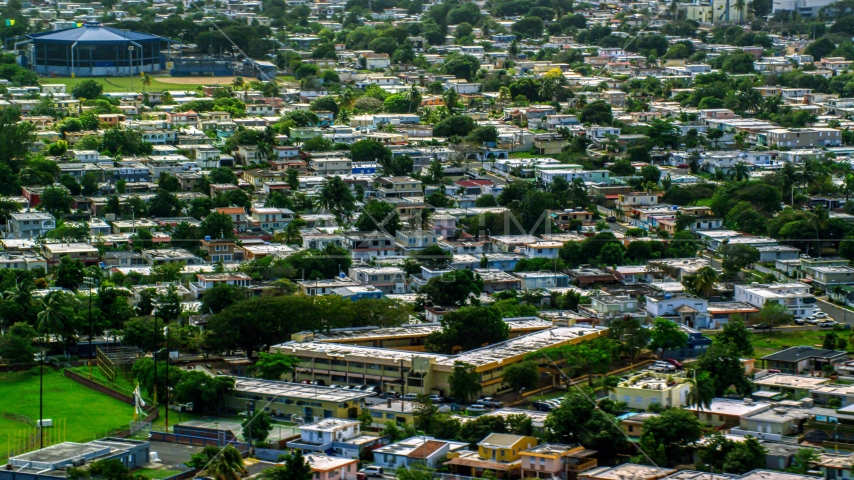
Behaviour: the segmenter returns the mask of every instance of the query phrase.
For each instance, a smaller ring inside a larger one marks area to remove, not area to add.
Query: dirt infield
[[[151,77],[161,83],[167,84],[184,85],[212,85],[216,84],[225,85],[231,85],[235,77],[208,77],[204,76],[194,77],[179,77],[161,76]],[[250,77],[247,81],[253,80]]]

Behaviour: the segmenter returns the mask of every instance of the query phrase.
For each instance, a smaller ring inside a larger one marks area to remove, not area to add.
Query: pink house
[[[307,462],[311,467],[314,480],[354,480],[357,478],[358,459],[352,459],[333,457],[321,454],[307,454],[305,457]]]

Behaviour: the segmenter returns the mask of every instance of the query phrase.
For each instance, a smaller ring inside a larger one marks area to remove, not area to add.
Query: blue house
[[[349,298],[351,301],[355,301],[363,299],[381,299],[383,295],[382,291],[372,286],[349,286],[336,288],[331,290],[332,294],[341,296],[345,298]]]

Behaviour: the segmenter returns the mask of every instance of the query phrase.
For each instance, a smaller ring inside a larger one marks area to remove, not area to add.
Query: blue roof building
[[[158,72],[165,68],[165,58],[161,54],[161,47],[169,41],[158,36],[117,29],[103,26],[99,23],[87,23],[79,27],[27,35],[29,46],[28,60],[35,72],[41,75],[80,76],[124,76]]]

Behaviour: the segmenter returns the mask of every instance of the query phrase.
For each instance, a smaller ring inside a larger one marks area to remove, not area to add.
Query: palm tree
[[[44,334],[46,341],[50,334],[64,337],[67,332],[69,324],[69,320],[65,309],[70,306],[70,295],[64,291],[58,290],[50,293],[41,300],[43,310],[37,314],[38,330]]]
[[[744,21],[744,12],[746,5],[746,4],[745,0],[735,0],[734,6],[736,9],[738,13],[738,22],[740,23]]]
[[[228,445],[219,452],[208,464],[203,470],[206,474],[216,480],[238,480],[248,473],[240,453],[235,447]]]
[[[459,99],[459,95],[456,89],[450,88],[443,93],[443,97],[446,108],[453,114]]]
[[[795,166],[790,162],[786,162],[780,172],[781,177],[785,188],[790,191],[791,199],[791,203],[794,207],[793,196],[793,190],[799,179],[799,173]]]
[[[808,158],[804,162],[799,173],[800,173],[800,178],[802,182],[803,188],[805,191],[807,186],[813,184],[817,181],[818,177],[818,171],[817,173],[818,166],[816,161]]]
[[[340,104],[342,108],[350,108],[355,100],[356,99],[356,95],[353,89],[348,85],[342,92],[340,98]]]
[[[712,402],[715,397],[715,389],[714,382],[708,372],[703,371],[697,374],[695,370],[695,376],[687,378],[692,387],[689,393],[688,398],[689,403],[697,406],[699,410],[710,407]]]
[[[732,173],[732,178],[737,181],[741,181],[747,179],[749,175],[749,166],[747,163],[739,161],[734,165]]]
[[[808,226],[815,229],[816,233],[817,247],[817,255],[820,259],[821,255],[820,236],[819,238],[820,231],[826,228],[829,220],[829,215],[827,209],[822,205],[818,205],[813,210],[812,214],[808,220]]]
[[[699,269],[691,281],[691,288],[703,297],[709,297],[715,290],[715,286],[718,280],[718,278],[716,270],[710,266],[706,266]]]
[[[241,89],[245,83],[244,77],[238,76],[236,77],[235,77],[232,83],[233,87],[236,89]]]
[[[145,88],[146,86],[150,86],[152,82],[152,78],[151,77],[148,73],[144,73],[142,78],[143,94],[145,94]]]
[[[289,245],[297,242],[301,240],[301,236],[300,229],[296,222],[289,222],[284,231],[286,243]]]

